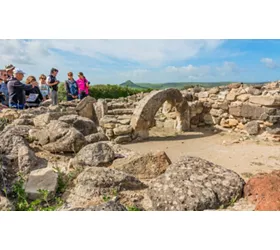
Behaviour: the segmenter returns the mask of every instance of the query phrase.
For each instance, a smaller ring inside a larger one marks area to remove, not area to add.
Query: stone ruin
[[[279,141],[280,127],[280,82],[273,82],[265,85],[257,85],[245,86],[240,83],[234,83],[227,86],[214,87],[208,89],[201,87],[190,88],[186,90],[169,89],[156,91],[150,93],[134,95],[126,98],[99,100],[95,104],[95,109],[102,128],[107,137],[117,143],[126,143],[131,141],[144,139],[149,136],[149,129],[154,126],[161,128],[172,128],[178,132],[193,130],[203,127],[215,126],[221,128],[247,133],[251,135],[261,134],[268,135]]]
[[[269,134],[279,142],[280,130],[280,90],[279,81],[264,85],[244,86],[238,83],[209,89],[197,87],[184,90],[170,89],[155,91],[146,94],[142,93],[124,98],[97,100],[91,97],[87,97],[81,101],[62,102],[57,106],[52,106],[48,100],[39,108],[24,110],[3,109],[0,113],[0,155],[0,210],[15,210],[12,189],[20,171],[26,178],[24,188],[29,200],[35,200],[40,194],[38,190],[49,190],[48,200],[58,194],[58,173],[53,170],[59,168],[63,174],[77,174],[71,183],[61,195],[63,205],[59,210],[83,211],[112,210],[121,211],[128,210],[129,206],[135,206],[141,210],[170,211],[218,209],[243,196],[245,182],[237,173],[197,157],[184,156],[172,163],[164,151],[142,154],[126,149],[117,144],[148,138],[150,127],[171,128],[178,132],[192,130],[202,127],[216,126],[227,129],[244,132],[250,135]],[[253,199],[259,210],[268,209],[258,197],[259,190],[253,184],[258,181],[267,187],[266,183],[271,183],[269,177],[260,176],[245,185],[245,194]],[[279,201],[273,209],[279,211]]]

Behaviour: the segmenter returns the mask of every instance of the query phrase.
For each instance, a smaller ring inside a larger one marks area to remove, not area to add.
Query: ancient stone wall
[[[240,83],[234,83],[227,86],[223,86],[210,88],[195,87],[180,91],[173,89],[154,91],[149,94],[140,94],[132,96],[126,98],[102,100],[102,115],[99,115],[100,125],[109,138],[119,143],[130,141],[140,137],[147,137],[149,129],[154,126],[165,128],[172,128],[177,131],[184,131],[201,127],[212,126],[218,126],[229,129],[241,131],[245,131],[251,135],[259,134],[264,132],[269,133],[276,137],[280,132],[280,82],[274,82],[264,85],[255,85],[247,86]]]

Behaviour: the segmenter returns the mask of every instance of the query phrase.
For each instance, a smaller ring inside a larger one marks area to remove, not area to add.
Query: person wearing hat
[[[58,86],[59,82],[56,78],[57,74],[58,74],[58,70],[54,68],[52,68],[50,74],[47,78],[47,84],[51,89],[51,93],[52,105],[58,105]]]
[[[1,97],[2,104],[8,106],[9,98],[7,83],[8,85],[8,74],[5,72],[6,73],[2,74],[2,81],[1,79],[2,83],[0,85],[0,92],[2,92],[2,99]]]
[[[9,102],[9,107],[19,109],[24,109],[25,99],[25,92],[26,90],[30,90],[34,87],[33,83],[32,85],[27,85],[22,83],[21,81],[23,80],[24,76],[26,73],[22,70],[18,68],[15,68],[13,71],[13,75],[12,79],[8,82]]]
[[[13,71],[15,68],[15,66],[11,64],[7,65],[6,64],[5,69],[6,71],[8,76],[8,80],[11,80],[13,76]]]

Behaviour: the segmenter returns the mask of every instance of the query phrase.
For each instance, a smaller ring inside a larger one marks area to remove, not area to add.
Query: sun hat
[[[7,71],[15,69],[15,66],[11,64],[5,66],[5,70]]]

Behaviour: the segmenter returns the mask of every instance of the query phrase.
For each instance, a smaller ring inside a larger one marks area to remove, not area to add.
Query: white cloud
[[[278,67],[279,67],[273,59],[269,58],[262,58],[260,61],[268,68],[274,69]]]
[[[231,73],[238,73],[242,71],[243,70],[239,67],[233,62],[231,62],[225,61],[221,67],[216,67],[217,72],[221,74],[223,76],[224,76]]]
[[[169,66],[165,68],[165,72],[170,73],[180,74],[184,77],[186,77],[190,79],[197,79],[202,78],[208,75],[209,75],[211,68],[210,66],[194,66],[190,64],[189,65],[181,67]]]
[[[209,51],[214,50],[220,46],[224,42],[221,40],[149,40],[144,40],[51,40],[47,41],[51,47],[62,50],[92,57],[101,60],[108,60],[107,56],[122,60],[129,60],[148,65],[157,67],[167,62],[175,60],[182,60],[189,59],[204,51]]]

